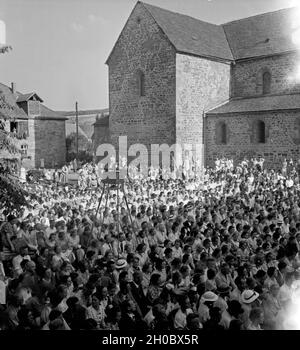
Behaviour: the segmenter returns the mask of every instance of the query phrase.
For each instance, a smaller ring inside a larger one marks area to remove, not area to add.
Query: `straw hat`
[[[201,302],[214,302],[218,300],[218,296],[214,293],[210,291],[208,291],[204,293],[201,298]]]
[[[256,292],[252,290],[244,290],[241,296],[241,301],[246,304],[249,304],[253,302],[259,297],[259,293]]]
[[[122,269],[126,267],[127,265],[127,261],[124,259],[118,259],[116,263],[116,269]]]

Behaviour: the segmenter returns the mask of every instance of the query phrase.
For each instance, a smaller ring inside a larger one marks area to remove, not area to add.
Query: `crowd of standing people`
[[[102,189],[95,165],[88,164],[79,169],[79,186],[69,185],[63,174],[61,179],[46,174],[47,182],[25,183],[24,188],[31,185],[40,200],[28,198],[29,206],[19,211],[1,213],[0,236],[0,329],[25,330],[98,330],[102,329],[134,331],[145,330],[262,330],[297,329],[297,311],[300,307],[299,300],[300,258],[299,254],[300,236],[300,189],[299,172],[291,162],[285,161],[281,170],[266,170],[263,159],[246,160],[235,166],[229,159],[216,160],[215,168],[206,170],[200,175],[165,178],[154,172],[147,177],[132,178],[126,182],[126,205],[124,193],[120,193],[119,201],[113,187],[107,194],[107,201],[97,210]]]

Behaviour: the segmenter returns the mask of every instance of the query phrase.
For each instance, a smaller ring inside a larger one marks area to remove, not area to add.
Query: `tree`
[[[23,189],[18,177],[17,172],[21,158],[21,152],[16,145],[16,141],[5,128],[6,120],[9,119],[13,119],[14,114],[16,107],[10,104],[5,98],[4,94],[0,93],[0,98],[0,209],[5,209],[8,213],[14,209],[18,209],[22,206],[28,205],[26,197],[29,196],[36,198],[38,197],[32,193],[29,193]],[[0,54],[3,54],[12,50],[12,47],[8,45],[2,45],[0,48]]]
[[[1,95],[0,102],[0,209],[5,208],[8,212],[14,209],[18,209],[22,206],[27,204],[26,196],[30,194],[24,190],[17,175],[18,167],[20,162],[21,156],[20,150],[16,146],[14,138],[10,134],[5,128],[6,119],[10,119],[15,107],[8,103],[3,95]],[[10,111],[10,114],[5,112]]]
[[[12,47],[8,45],[2,45],[4,46],[0,46],[0,53],[4,54],[5,53],[10,51],[11,49],[12,51]]]
[[[92,142],[83,135],[79,133],[78,138],[78,160],[82,162],[91,162],[93,158],[93,149]],[[76,145],[76,133],[72,132],[74,133],[69,134],[66,139],[67,157],[67,162],[69,162],[75,159],[76,157],[77,150]]]

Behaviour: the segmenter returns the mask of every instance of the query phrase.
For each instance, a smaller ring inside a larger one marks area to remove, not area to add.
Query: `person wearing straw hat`
[[[259,296],[259,292],[258,294],[256,291],[248,289],[244,290],[241,296],[242,306],[244,310],[243,318],[245,330],[249,326],[250,322],[249,316],[251,311],[253,307],[258,306],[259,306],[259,304],[257,300]]]
[[[122,272],[121,271],[126,269],[127,265],[128,265],[126,259],[120,258],[122,259],[118,259],[116,262],[115,266],[118,271],[118,272]]]
[[[209,318],[209,311],[212,306],[213,308],[214,303],[218,300],[218,296],[214,293],[210,291],[207,291],[201,296],[199,305],[198,310],[199,317],[200,323],[202,323],[206,322]]]

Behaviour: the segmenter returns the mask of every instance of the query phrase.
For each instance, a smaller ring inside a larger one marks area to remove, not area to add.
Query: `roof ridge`
[[[229,49],[232,55],[233,61],[235,61],[234,51],[232,47],[226,31],[223,25],[221,25],[222,29],[224,33],[225,38],[227,42]]]
[[[221,24],[222,27],[226,25],[231,24],[237,22],[239,22],[252,18],[264,16],[269,14],[278,12],[283,11],[290,9],[297,8],[295,7],[286,7],[288,8],[284,8],[273,11],[270,11],[262,13],[259,14],[246,17],[231,21]]]
[[[194,54],[199,57],[204,57],[208,59],[220,59],[226,61],[233,61],[234,59],[231,47],[229,46],[225,31],[222,25],[216,24],[209,22],[204,21],[200,19],[183,14],[172,11],[156,6],[139,1],[138,1],[153,19],[160,29],[168,41],[173,47],[177,53]],[[182,50],[178,45],[174,39],[166,29],[163,22],[157,16],[158,12],[162,12],[162,16],[168,16],[175,15],[174,22],[179,21],[183,21],[192,20],[191,25],[195,27],[196,26],[206,26],[209,30],[218,31],[220,35],[222,32],[222,43],[226,48],[226,54],[221,55],[215,52],[207,52],[202,55],[198,53],[193,52],[186,48]]]
[[[281,93],[271,94],[261,95],[243,96],[238,96],[230,98],[231,101],[235,100],[252,99],[260,98],[265,97],[263,98],[272,97],[285,96],[289,96],[300,95],[300,93],[298,92],[291,92],[289,93]]]
[[[138,3],[140,3],[144,5],[158,9],[174,14],[181,16],[183,16],[191,18],[191,19],[196,20],[203,23],[213,25],[218,27],[222,27],[222,24],[218,24],[210,22],[208,22],[198,18],[185,14],[178,12],[172,11],[161,7],[146,3],[147,2],[138,1]]]

